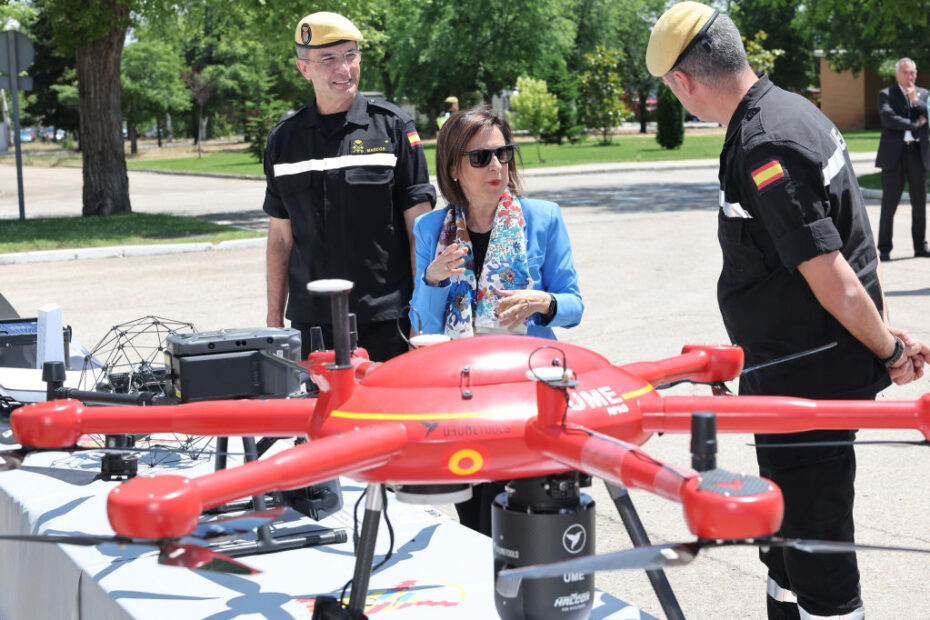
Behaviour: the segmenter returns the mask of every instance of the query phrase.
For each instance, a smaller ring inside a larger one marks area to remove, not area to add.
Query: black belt
[[[911,140],[909,141],[904,141],[904,144],[905,148],[916,148],[920,145],[918,140]]]

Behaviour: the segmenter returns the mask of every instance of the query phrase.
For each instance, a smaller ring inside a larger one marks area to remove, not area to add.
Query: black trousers
[[[380,321],[358,325],[358,345],[366,349],[372,361],[386,361],[409,350],[409,346],[403,335],[409,335],[410,325],[407,316],[397,320]],[[301,332],[301,359],[306,359],[310,352],[310,330],[315,324],[291,321],[291,326]],[[334,340],[332,330],[332,325],[328,324],[317,325],[322,328],[325,347],[329,349],[333,347]]]
[[[825,455],[823,460],[806,460],[799,466],[789,467],[766,465],[760,467],[760,475],[775,482],[783,492],[785,506],[785,517],[778,535],[782,537],[854,542],[853,508],[855,491],[856,457],[852,446],[824,448],[789,448],[797,451],[808,450]],[[798,606],[815,615],[831,616],[850,613],[863,605],[860,597],[859,574],[855,553],[809,553],[787,548],[770,548],[759,555],[768,568],[769,577],[781,587],[796,594],[798,604],[777,602],[768,598],[768,616],[770,620],[798,618]]]
[[[892,248],[893,222],[894,216],[903,192],[905,181],[907,182],[912,210],[911,232],[913,245],[916,250],[923,247],[925,241],[926,220],[927,171],[923,165],[919,144],[915,143],[904,148],[898,167],[883,169],[881,175],[882,197],[879,230],[877,245],[880,252],[890,252]]]

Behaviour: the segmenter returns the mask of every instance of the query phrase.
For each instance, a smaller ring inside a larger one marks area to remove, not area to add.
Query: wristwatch
[[[886,368],[890,368],[896,364],[900,360],[904,353],[904,344],[900,337],[894,335],[895,341],[894,348],[892,354],[887,358],[880,360]]]

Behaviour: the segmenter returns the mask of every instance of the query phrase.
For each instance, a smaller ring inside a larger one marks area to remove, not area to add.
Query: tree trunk
[[[199,105],[199,112],[197,134],[198,158],[202,158],[202,146],[203,142],[206,138],[207,120],[204,116],[203,109],[203,101]]]
[[[131,155],[138,155],[138,132],[137,127],[133,124],[129,124],[127,132],[131,147]]]
[[[125,18],[128,14],[128,7],[115,2],[113,26],[107,33],[91,43],[78,45],[75,53],[79,95],[80,132],[83,170],[83,215],[108,215],[131,211],[127,172],[121,132],[120,97],[120,60],[126,33]]]

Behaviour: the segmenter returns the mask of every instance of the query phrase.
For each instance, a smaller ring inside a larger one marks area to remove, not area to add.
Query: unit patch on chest
[[[391,146],[390,140],[377,138],[368,140],[356,139],[352,141],[350,150],[352,154],[364,154],[382,152],[386,152],[390,150]]]

